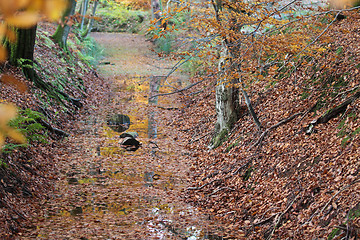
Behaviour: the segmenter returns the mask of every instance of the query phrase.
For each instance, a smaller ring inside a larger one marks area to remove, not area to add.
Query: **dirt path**
[[[64,144],[64,150],[58,167],[61,173],[61,179],[57,182],[56,191],[43,202],[43,209],[39,210],[39,216],[34,223],[34,229],[25,234],[23,239],[169,239],[210,239],[207,230],[210,223],[199,217],[197,212],[178,197],[187,185],[187,175],[189,156],[175,130],[171,128],[172,116],[171,111],[148,104],[149,80],[153,76],[165,75],[170,67],[168,60],[161,60],[149,50],[150,44],[141,36],[126,34],[99,34],[92,35],[104,48],[109,56],[103,60],[112,64],[101,65],[100,74],[112,82],[113,88],[104,94],[103,104],[100,108],[90,106],[87,116],[79,120],[75,127],[76,131]],[[143,146],[135,152],[127,152],[119,147],[119,133],[112,131],[106,124],[106,117],[112,114],[127,114],[130,118],[131,124],[128,131],[138,133]],[[162,107],[179,107],[174,95],[172,98],[159,99],[158,105]],[[176,76],[168,80],[168,83],[175,86],[181,79]],[[169,91],[169,88],[161,87],[160,91]]]

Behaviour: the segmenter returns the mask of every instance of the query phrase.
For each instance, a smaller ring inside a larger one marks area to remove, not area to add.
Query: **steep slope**
[[[327,52],[309,58],[299,65],[296,72],[288,76],[279,76],[277,81],[271,83],[260,81],[252,86],[249,90],[255,109],[264,128],[259,132],[250,116],[246,113],[229,135],[227,142],[212,152],[207,147],[212,136],[215,119],[213,86],[197,86],[186,92],[188,96],[183,99],[185,107],[178,115],[178,125],[184,133],[184,138],[192,152],[193,175],[194,185],[186,190],[187,200],[226,224],[225,230],[230,239],[268,239],[272,238],[291,239],[305,239],[345,237],[353,238],[359,234],[360,227],[359,212],[360,191],[359,134],[360,129],[358,96],[360,73],[360,52],[358,40],[360,37],[359,12],[354,12],[341,21],[336,22],[329,30],[325,37],[330,39]],[[347,100],[348,104],[332,116],[328,113]],[[310,122],[319,119],[312,127]]]

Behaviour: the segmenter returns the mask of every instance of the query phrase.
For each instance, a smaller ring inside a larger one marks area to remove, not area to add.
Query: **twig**
[[[276,124],[265,130],[260,136],[260,137],[257,142],[250,147],[249,150],[256,146],[260,144],[266,135],[267,133],[276,128],[280,126],[289,122],[298,116],[303,114],[303,112],[299,112],[287,118],[282,120]]]
[[[360,179],[356,180],[352,182],[346,186],[342,188],[335,194],[331,197],[331,198],[325,205],[320,212],[321,213],[325,210],[335,197],[343,191],[345,190],[354,184],[360,182]]]
[[[166,108],[168,107],[156,106],[158,108],[166,110],[176,110],[180,109],[176,107],[170,107]]]
[[[300,193],[297,194],[297,195],[288,206],[284,212],[276,214],[277,219],[276,220],[273,228],[270,234],[266,239],[266,240],[270,240],[272,237],[277,227],[282,219],[282,218],[290,209],[294,203],[300,195]]]
[[[223,187],[221,188],[220,188],[214,191],[207,196],[209,197],[215,194],[220,191],[225,190],[235,191],[236,190],[229,187]]]
[[[190,141],[188,144],[191,144],[202,139],[203,138],[204,138],[212,133],[206,133],[206,134],[195,139]]]
[[[164,96],[171,95],[173,94],[182,92],[191,88],[204,81],[206,80],[204,79],[202,80],[197,82],[187,86],[188,87],[186,87],[182,89],[180,89],[176,91],[168,93],[163,93],[154,95],[150,97],[149,98],[150,101],[153,97],[154,98],[160,96]]]
[[[215,179],[211,181],[207,183],[206,183],[199,187],[188,187],[187,190],[200,190],[206,186],[207,186],[217,181],[221,181],[223,179]]]
[[[329,205],[336,196],[340,193],[348,188],[352,185],[356,183],[360,182],[360,179],[357,179],[346,186],[342,188],[335,194],[331,197],[331,198],[324,206],[319,213],[319,209],[318,209],[312,214],[308,220],[301,225],[301,227],[311,222],[314,217],[320,213],[322,213]]]
[[[25,220],[27,219],[24,215],[12,207],[5,201],[1,199],[0,198],[0,202],[8,208],[14,212],[20,217]]]
[[[42,119],[38,119],[37,121],[43,126],[51,132],[56,134],[62,137],[68,137],[70,134],[64,131],[54,127],[49,123]]]

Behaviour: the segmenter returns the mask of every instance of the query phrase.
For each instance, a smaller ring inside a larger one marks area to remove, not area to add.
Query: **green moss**
[[[222,145],[222,143],[224,143],[228,138],[228,129],[224,129],[214,137],[211,142],[212,144],[211,148],[214,149]]]
[[[243,176],[242,176],[244,181],[246,181],[251,177],[251,173],[254,171],[253,167],[249,167],[246,171]]]
[[[329,233],[328,240],[332,240],[333,239],[340,234],[340,229],[338,228],[334,228],[330,234]]]
[[[237,146],[238,146],[240,141],[238,139],[237,141],[231,144],[226,148],[225,152],[228,152],[233,148]]]

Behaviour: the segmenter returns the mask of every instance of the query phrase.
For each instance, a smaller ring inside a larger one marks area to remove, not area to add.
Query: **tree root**
[[[326,113],[317,119],[311,122],[307,128],[306,132],[307,134],[311,134],[314,127],[315,126],[318,124],[323,123],[327,123],[327,122],[341,114],[345,113],[347,106],[360,97],[360,91],[357,91],[355,94],[348,98],[343,102],[339,105],[327,111],[327,113]]]
[[[54,133],[59,136],[62,137],[68,137],[70,134],[64,131],[54,127],[49,123],[42,119],[38,119],[37,121],[48,130],[53,133]]]
[[[298,116],[303,114],[303,112],[301,112],[299,113],[293,114],[293,115],[285,119],[281,120],[281,121],[262,132],[258,141],[251,146],[250,146],[249,150],[250,150],[254,147],[260,145],[263,140],[265,137],[267,133],[276,128],[280,126],[289,122]]]

